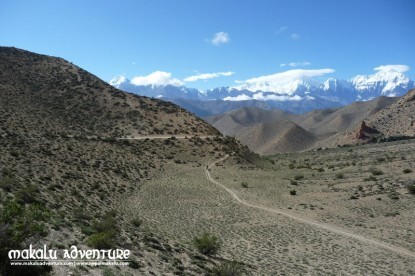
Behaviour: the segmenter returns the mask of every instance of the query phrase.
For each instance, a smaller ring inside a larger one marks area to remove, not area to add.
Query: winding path
[[[207,179],[218,186],[223,189],[233,197],[240,204],[248,207],[266,211],[287,217],[302,223],[306,224],[338,234],[344,236],[348,237],[367,243],[392,251],[401,255],[405,255],[410,257],[415,258],[415,252],[410,251],[404,248],[395,246],[379,241],[369,238],[364,237],[356,234],[351,233],[347,231],[334,226],[321,223],[312,220],[306,219],[279,209],[271,208],[259,205],[252,204],[242,199],[234,192],[221,183],[213,179],[210,174],[209,169],[218,163],[223,161],[229,157],[227,154],[226,156],[213,162],[214,163],[209,164],[204,168]]]

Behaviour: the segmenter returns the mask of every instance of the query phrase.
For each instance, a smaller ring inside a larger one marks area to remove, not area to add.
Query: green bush
[[[134,218],[131,222],[133,226],[138,227],[140,227],[141,226],[143,221],[142,220],[138,218]]]
[[[342,173],[338,173],[335,175],[336,179],[343,179],[344,178],[344,174]]]
[[[139,269],[141,266],[139,262],[135,260],[132,259],[131,261],[130,259],[129,266],[130,267],[134,269]]]
[[[296,190],[290,190],[290,195],[296,195],[297,194]]]
[[[106,214],[103,217],[100,221],[95,221],[92,225],[92,229],[85,229],[87,230],[91,230],[87,233],[94,233],[87,239],[87,245],[95,249],[109,249],[114,247],[116,239],[116,234],[118,230],[118,224],[116,219],[116,215],[115,211],[111,211]]]
[[[300,174],[294,176],[294,180],[299,180],[304,179],[304,175]]]
[[[403,173],[408,174],[406,173],[410,173],[413,171],[410,169],[405,169],[404,168]]]
[[[219,265],[214,267],[211,274],[213,276],[237,276],[242,274],[243,269],[243,265],[235,261],[225,261]]]
[[[214,235],[208,233],[204,233],[201,237],[195,237],[193,240],[193,244],[198,251],[203,254],[208,255],[214,255],[219,251],[221,244],[220,240]]]
[[[246,181],[242,181],[244,182],[241,182],[241,186],[244,188],[248,188],[249,186],[247,182]]]
[[[412,184],[407,185],[408,192],[412,194],[415,194],[415,183],[410,183]]]
[[[375,168],[371,168],[370,171],[372,174],[372,175],[376,176],[383,175],[383,171],[382,171],[379,169]]]
[[[29,203],[27,204],[38,202],[38,196],[39,192],[38,188],[34,185],[29,185],[17,191],[16,196],[19,202],[22,203]]]
[[[41,275],[51,270],[51,267],[45,266],[11,266],[7,254],[9,250],[14,250],[27,248],[29,242],[33,240],[38,240],[47,234],[45,223],[50,217],[50,214],[46,211],[44,207],[37,204],[28,205],[22,204],[15,200],[7,200],[0,205],[0,275]]]
[[[96,232],[112,232],[116,231],[117,227],[117,222],[116,217],[110,214],[106,214],[101,220],[102,221],[97,221],[93,223],[93,228],[94,228]]]
[[[87,241],[87,245],[95,249],[110,249],[114,247],[115,239],[115,233],[109,233],[102,232],[94,234],[93,235],[89,237]]]
[[[0,188],[7,192],[10,192],[17,187],[18,183],[18,182],[15,178],[7,177],[0,180]]]

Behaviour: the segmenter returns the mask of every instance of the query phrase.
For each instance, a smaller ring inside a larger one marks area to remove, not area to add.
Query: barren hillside
[[[7,132],[31,135],[37,135],[49,133],[71,135],[106,136],[121,137],[127,135],[138,135],[161,134],[169,135],[178,134],[206,135],[217,134],[216,130],[183,109],[171,103],[139,96],[119,91],[91,74],[67,61],[59,58],[36,54],[15,48],[0,47],[0,91],[1,95],[0,108],[0,135]]]
[[[158,173],[163,173],[165,165],[178,169],[186,167],[202,170],[204,161],[215,156],[231,154],[245,162],[240,156],[250,154],[245,148],[231,139],[221,137],[214,128],[175,105],[118,91],[89,73],[62,59],[36,54],[13,48],[2,47],[0,53],[0,275],[39,275],[47,272],[52,267],[32,266],[10,267],[6,253],[11,249],[27,248],[31,244],[39,248],[45,244],[52,249],[68,249],[73,245],[83,248],[129,248],[132,252],[132,266],[119,268],[124,272],[134,275],[181,273],[192,275],[206,274],[222,261],[203,256],[192,248],[191,241],[181,244],[159,235],[141,217],[127,216],[121,210],[132,206],[125,206],[124,199],[132,193],[140,193],[140,189]],[[66,275],[103,274],[101,267],[72,267],[58,266],[53,268],[53,275]],[[118,139],[130,135],[150,138],[137,140]],[[181,138],[170,137],[176,134]]]
[[[246,108],[219,115],[208,117],[205,119],[225,135],[233,136],[248,146],[252,150],[258,153],[267,155],[282,152],[300,151],[312,148],[325,147],[335,147],[339,145],[359,143],[368,141],[356,139],[356,135],[362,122],[369,119],[376,114],[385,114],[377,112],[385,110],[395,110],[391,113],[401,114],[398,120],[404,120],[406,111],[395,111],[405,107],[410,115],[409,103],[396,98],[384,97],[380,97],[370,101],[362,102],[357,102],[341,108],[316,110],[300,115],[290,114],[279,110],[271,111]],[[386,124],[382,127],[378,126],[381,131],[388,135],[386,129],[394,126],[392,123]],[[289,131],[286,130],[289,124],[293,128]],[[393,118],[388,115],[382,115],[387,118]],[[395,127],[397,132],[399,128]],[[385,121],[386,119],[379,119]],[[381,124],[380,121],[377,126]]]
[[[406,95],[402,97],[391,105],[383,109],[379,112],[370,117],[367,121],[369,125],[373,127],[387,136],[415,136],[415,89],[411,89]]]

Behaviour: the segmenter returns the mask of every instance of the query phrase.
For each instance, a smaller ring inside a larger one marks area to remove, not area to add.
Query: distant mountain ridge
[[[267,105],[266,109],[281,109],[296,113],[304,113],[316,109],[335,107],[346,105],[356,101],[367,101],[380,96],[394,97],[401,96],[407,91],[415,87],[415,82],[402,72],[391,70],[386,71],[379,71],[371,75],[359,75],[349,80],[343,80],[331,77],[322,83],[313,78],[308,77],[299,79],[283,81],[277,83],[265,82],[247,83],[234,87],[220,87],[204,91],[183,86],[165,85],[135,85],[124,76],[118,76],[109,82],[112,86],[125,91],[149,97],[166,99],[180,105],[200,116],[218,114],[244,107],[262,107]],[[209,112],[208,101],[216,101],[215,105],[221,105],[221,110]],[[253,102],[264,102],[259,104]]]
[[[301,115],[289,113],[279,110],[264,110],[257,108],[244,108],[219,115],[209,116],[204,119],[225,135],[233,136],[254,151],[258,153],[267,155],[282,152],[289,152],[320,148],[334,147],[351,144],[397,139],[415,136],[415,88],[400,98],[383,96],[364,102],[355,102],[349,105],[339,108],[315,110]]]

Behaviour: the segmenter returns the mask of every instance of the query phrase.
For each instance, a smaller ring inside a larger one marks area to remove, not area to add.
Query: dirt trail
[[[309,220],[287,212],[280,209],[270,208],[263,206],[252,204],[242,199],[233,191],[211,177],[209,170],[212,167],[216,164],[223,161],[229,157],[227,154],[226,156],[208,165],[204,168],[207,179],[220,187],[230,194],[237,202],[243,205],[248,207],[262,210],[281,215],[305,224],[311,225],[315,227],[329,231],[344,236],[348,237],[367,243],[392,251],[401,255],[411,256],[409,257],[415,258],[415,252],[410,251],[404,248],[395,246],[379,241],[369,238],[364,237],[356,234],[351,233],[336,226],[329,225],[317,222],[318,221]]]

